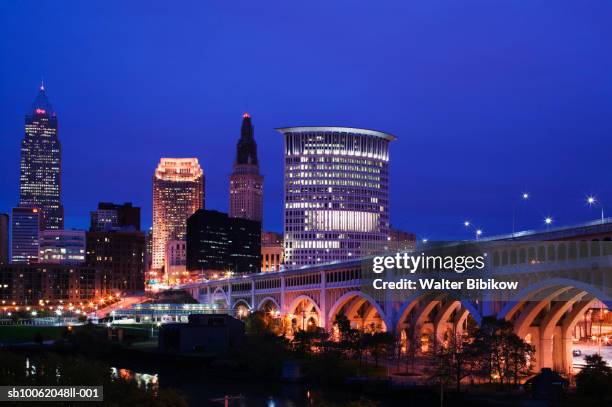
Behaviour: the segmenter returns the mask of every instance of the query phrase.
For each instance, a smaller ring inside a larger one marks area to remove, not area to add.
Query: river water
[[[253,407],[257,406],[274,407],[296,407],[316,405],[323,397],[327,401],[332,400],[341,404],[354,398],[344,393],[312,388],[302,384],[273,381],[252,381],[244,379],[223,379],[204,375],[199,371],[188,369],[161,367],[152,369],[151,366],[139,366],[133,363],[128,365],[115,365],[112,369],[112,374],[128,380],[133,380],[141,386],[147,387],[153,390],[157,388],[171,388],[181,393],[187,400],[190,406],[223,406],[225,397],[229,398],[229,406]]]

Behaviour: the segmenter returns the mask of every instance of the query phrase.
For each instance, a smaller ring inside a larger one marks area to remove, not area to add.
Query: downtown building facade
[[[284,136],[285,157],[284,258],[285,267],[294,267],[354,259],[385,251],[389,236],[389,143],[396,138],[388,133],[372,130],[344,127],[292,127],[276,129]]]
[[[261,272],[277,272],[282,270],[282,266],[284,262],[284,254],[283,235],[279,233],[266,231],[262,231],[261,242],[261,255],[262,261],[261,268]]]
[[[19,207],[38,208],[41,212],[41,229],[64,229],[64,211],[61,201],[61,148],[58,136],[58,121],[57,116],[45,93],[45,89],[42,84],[30,112],[25,118],[25,135],[21,143],[20,172],[20,190]]]
[[[413,233],[405,231],[391,227],[389,232],[388,245],[388,250],[392,252],[406,252],[414,250],[416,247],[416,235]]]
[[[203,171],[196,158],[162,158],[154,173],[153,180],[153,223],[152,246],[152,269],[159,272],[164,268],[167,246],[170,241],[185,241],[187,219],[198,210],[204,208],[204,190],[205,180]]]
[[[97,210],[90,212],[90,231],[101,231],[118,229],[125,230],[129,229],[139,231],[140,229],[140,207],[133,206],[132,202],[127,202],[123,204],[117,204],[109,202],[99,202]]]
[[[51,229],[40,232],[39,245],[39,257],[38,262],[46,264],[56,264],[77,265],[85,263],[86,243],[86,232],[82,230],[55,230]]]
[[[0,213],[0,264],[7,264],[9,261],[9,215],[5,213]]]
[[[140,207],[135,207],[130,203],[118,204],[106,202],[100,202],[96,211],[90,212],[90,229],[86,234],[86,266],[97,269],[99,290],[104,293],[138,293],[144,290],[145,273],[146,241],[145,235],[140,229]]]
[[[229,201],[229,216],[233,218],[242,218],[262,222],[263,216],[263,176],[260,175],[257,153],[257,146],[254,137],[254,127],[250,115],[244,112],[241,130],[241,136],[238,142],[236,150],[236,158],[233,167],[233,171],[230,176]]]
[[[139,293],[144,291],[145,237],[144,233],[140,231],[129,231],[114,230],[110,231],[90,231],[86,233],[86,266],[95,269],[98,274],[98,284],[100,292],[113,294],[122,293]]]
[[[171,240],[166,244],[165,263],[164,268],[166,279],[169,285],[173,285],[189,281],[189,274],[186,269],[186,241],[182,240],[177,241]]]
[[[220,272],[227,272],[244,274],[260,272],[261,262],[261,223],[253,220],[229,217],[227,213],[211,210],[198,210],[187,220],[187,270],[197,275],[209,277]]]
[[[10,264],[8,265],[0,265],[0,299],[5,303],[19,305],[38,305],[41,301],[45,303],[75,303],[83,301],[91,301],[111,293],[104,291],[101,284],[100,273],[96,268],[81,265],[77,266],[61,264]]]
[[[39,242],[41,230],[42,214],[39,208],[17,207],[12,209],[11,242],[11,263],[20,264],[32,264],[38,262],[39,250]]]

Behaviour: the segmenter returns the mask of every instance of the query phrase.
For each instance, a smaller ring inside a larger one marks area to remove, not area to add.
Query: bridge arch
[[[229,309],[231,305],[228,296],[221,286],[214,289],[215,290],[211,293],[211,297],[210,302],[214,305],[220,306],[218,305],[225,306],[222,308]]]
[[[272,310],[273,307],[275,310],[280,312],[280,306],[277,301],[273,297],[267,296],[262,299],[259,303],[257,307],[257,310],[268,311]],[[266,308],[270,308],[271,309],[266,309]]]
[[[424,292],[414,294],[404,301],[398,309],[396,323],[396,332],[401,339],[403,350],[418,349],[422,352],[427,352],[440,345],[445,345],[452,335],[462,335],[466,332],[469,317],[475,326],[480,324],[482,319],[479,310],[469,301],[461,301],[447,293],[440,294],[435,292]],[[414,344],[415,348],[411,348]]]
[[[232,307],[234,311],[237,318],[242,319],[246,318],[251,311],[252,309],[251,305],[244,299],[239,299],[234,302],[233,307]]]
[[[288,316],[290,317],[292,325],[296,329],[300,329],[304,330],[309,327],[315,326],[324,327],[325,321],[324,315],[322,313],[320,308],[314,299],[308,295],[302,294],[297,297],[292,301],[287,310]]]
[[[526,288],[517,293],[502,309],[498,314],[497,317],[501,319],[509,319],[517,309],[523,303],[531,300],[537,294],[554,287],[576,288],[586,292],[598,298],[605,303],[609,308],[612,304],[608,299],[607,295],[597,287],[581,281],[563,278],[552,278],[554,279],[544,280],[531,284]]]
[[[573,369],[573,331],[578,321],[598,299],[609,309],[611,304],[608,297],[599,287],[587,282],[564,278],[552,278],[536,282],[520,292],[502,308],[497,316],[513,322],[515,333],[523,339],[527,340],[534,346],[536,351],[535,362],[538,368],[549,367],[562,372],[571,373]]]
[[[345,306],[351,306],[351,302],[355,300],[360,303],[361,303],[360,308],[365,307],[370,307],[374,308],[374,312],[368,308],[365,312],[370,319],[370,320],[363,318],[361,327],[354,319],[352,325],[355,325],[359,328],[365,329],[365,325],[369,322],[379,322],[379,326],[381,330],[386,332],[389,328],[386,314],[378,302],[368,294],[361,291],[348,291],[339,298],[335,302],[330,309],[327,319],[327,323],[330,328],[334,325],[336,316],[342,311]],[[351,320],[351,314],[346,316]]]
[[[234,308],[238,307],[238,306],[242,305],[249,309],[250,311],[252,308],[252,307],[248,302],[247,300],[243,299],[239,299],[234,302],[233,307]]]

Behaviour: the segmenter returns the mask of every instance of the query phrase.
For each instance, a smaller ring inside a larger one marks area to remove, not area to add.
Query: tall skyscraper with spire
[[[260,175],[257,154],[257,146],[254,137],[254,128],[249,114],[244,112],[241,130],[241,136],[237,145],[237,151],[232,173],[230,176],[230,194],[229,217],[242,218],[262,222],[263,214],[263,177]]]
[[[19,207],[37,208],[42,211],[41,224],[41,229],[64,229],[64,211],[61,201],[61,148],[58,136],[58,123],[56,114],[46,95],[44,84],[41,83],[38,95],[32,105],[31,110],[25,117],[25,135],[21,144],[20,175],[20,194]]]

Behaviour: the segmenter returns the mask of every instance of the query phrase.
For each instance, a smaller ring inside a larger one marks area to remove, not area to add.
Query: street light
[[[516,218],[516,214],[517,204],[523,201],[527,201],[530,197],[529,193],[524,191],[521,195],[521,199],[519,201],[515,201],[513,207],[512,231],[512,236],[514,239],[515,232]]]
[[[553,222],[553,219],[550,217],[546,217],[544,220],[545,225],[546,223],[547,230],[549,230],[550,226]]]
[[[469,228],[474,228],[475,232],[476,240],[480,240],[479,239],[483,232],[480,228],[478,228],[469,221],[465,220],[467,221],[464,221],[464,227]]]
[[[587,204],[590,205],[588,206],[599,205],[599,206],[601,210],[601,221],[603,224],[604,220],[604,211],[603,204],[594,196],[588,196],[587,199]]]

